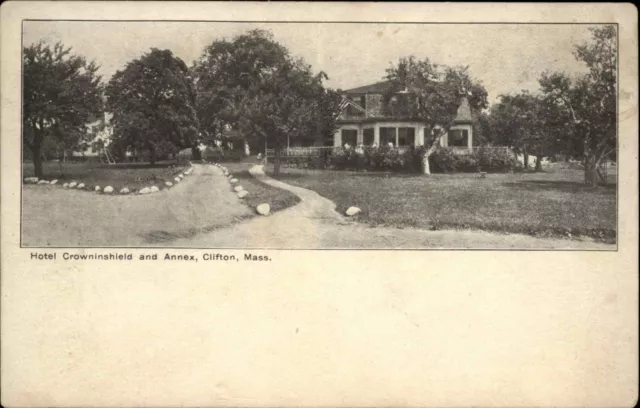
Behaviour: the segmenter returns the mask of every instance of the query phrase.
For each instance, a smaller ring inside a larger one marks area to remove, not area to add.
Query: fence
[[[330,146],[332,147],[297,147],[285,149],[281,149],[281,157],[317,157],[325,155],[330,155],[348,149],[352,149],[357,153],[361,153],[362,154],[375,148],[371,146],[364,146],[348,147],[350,148]],[[450,147],[454,154],[462,156],[463,155],[468,155],[482,151],[493,152],[493,151],[512,152],[511,148],[504,146],[477,146],[470,149],[465,147]],[[275,154],[275,149],[266,149],[266,156],[269,158],[273,158]],[[399,153],[403,153],[411,147],[409,146],[393,147],[398,150]]]

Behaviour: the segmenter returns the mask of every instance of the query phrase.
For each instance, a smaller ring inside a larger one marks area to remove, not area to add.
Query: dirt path
[[[356,223],[337,213],[333,202],[312,191],[275,180],[265,175],[261,167],[255,166],[249,170],[252,175],[264,183],[292,192],[301,198],[301,202],[297,205],[266,217],[258,217],[242,223],[184,240],[174,241],[171,246],[206,248],[261,248],[284,249],[315,249],[324,248],[347,249],[365,248],[387,249],[402,248],[406,249],[423,248],[471,248],[514,249],[518,248],[581,249],[614,249],[614,246],[588,241],[549,239],[541,239],[523,235],[504,234],[470,231],[428,231],[415,229],[375,228]]]

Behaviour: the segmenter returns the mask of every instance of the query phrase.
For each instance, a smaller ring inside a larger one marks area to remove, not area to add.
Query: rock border
[[[132,196],[152,194],[175,187],[181,181],[192,174],[194,169],[192,162],[188,161],[186,168],[178,173],[174,174],[174,182],[168,181],[157,183],[158,185],[151,185],[140,188],[138,191],[133,191],[126,186],[122,187],[120,190],[116,190],[113,186],[109,185],[105,186],[95,185],[86,185],[82,181],[72,180],[59,185],[58,179],[47,180],[34,177],[27,177],[23,179],[23,184],[40,185],[55,185],[65,189],[79,190],[107,196],[121,196],[125,195]]]

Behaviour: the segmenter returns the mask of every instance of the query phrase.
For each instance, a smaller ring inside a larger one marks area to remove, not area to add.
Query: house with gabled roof
[[[389,86],[389,81],[385,81],[347,90],[342,93],[343,101],[338,119],[338,128],[329,144],[333,146],[356,146],[360,145],[369,146],[379,146],[392,145],[398,147],[424,145],[424,135],[425,127],[423,123],[389,115],[384,113],[383,104],[383,97]],[[473,144],[473,119],[468,100],[462,97],[455,121],[449,132],[441,140],[440,145],[444,147],[452,147],[471,151]],[[409,93],[406,89],[397,93],[397,95]]]

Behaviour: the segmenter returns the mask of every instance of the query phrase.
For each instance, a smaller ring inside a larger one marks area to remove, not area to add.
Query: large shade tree
[[[100,78],[97,74],[98,66],[82,57],[71,53],[71,48],[66,48],[60,43],[51,46],[40,42],[23,48],[23,145],[31,151],[36,178],[44,177],[42,162],[43,147],[52,142],[67,149],[77,148],[88,136],[88,122],[94,117],[99,115],[103,109]]]
[[[499,144],[511,147],[516,152],[523,155],[525,168],[529,166],[529,155],[536,155],[535,171],[541,171],[541,159],[562,151],[560,139],[564,136],[564,130],[563,124],[566,119],[562,111],[539,95],[524,91],[519,93],[508,95],[501,95],[499,103],[495,104],[491,107],[490,121]]]
[[[450,67],[434,63],[427,58],[420,60],[412,56],[407,58],[401,58],[396,66],[387,69],[387,78],[390,84],[384,98],[384,108],[386,112],[396,117],[405,117],[422,122],[425,126],[425,136],[424,173],[430,174],[429,158],[436,150],[442,138],[448,133],[456,118],[458,109],[464,98],[468,100],[472,113],[477,114],[488,106],[487,93],[482,84],[471,77],[467,67]]]
[[[576,59],[584,63],[590,72],[574,81],[563,73],[544,73],[540,80],[541,88],[547,99],[566,112],[571,129],[566,132],[567,139],[565,146],[572,149],[572,154],[582,157],[584,168],[584,183],[593,186],[597,186],[599,173],[602,180],[606,181],[599,171],[600,166],[607,161],[616,159],[616,106],[617,54],[616,29],[612,24],[591,29],[592,37],[591,42],[577,46],[574,52]]]
[[[287,147],[287,140],[305,138],[316,139],[334,132],[337,118],[335,113],[339,108],[339,96],[334,92],[324,88],[323,82],[328,77],[322,72],[314,75],[310,67],[303,60],[293,58],[285,48],[274,40],[271,33],[261,30],[252,30],[231,40],[217,40],[207,47],[194,67],[198,93],[198,106],[202,132],[210,137],[220,133],[223,126],[229,126],[240,131],[243,136],[265,144],[275,150],[274,173],[279,173],[281,149]]]
[[[195,151],[199,142],[198,135],[198,119],[196,109],[196,96],[195,87],[188,68],[180,58],[174,56],[171,51],[155,49],[128,63],[124,69],[116,72],[107,85],[107,109],[114,114],[112,118],[114,143],[125,149],[148,152],[151,164],[154,164],[159,153],[178,149],[191,148]]]

